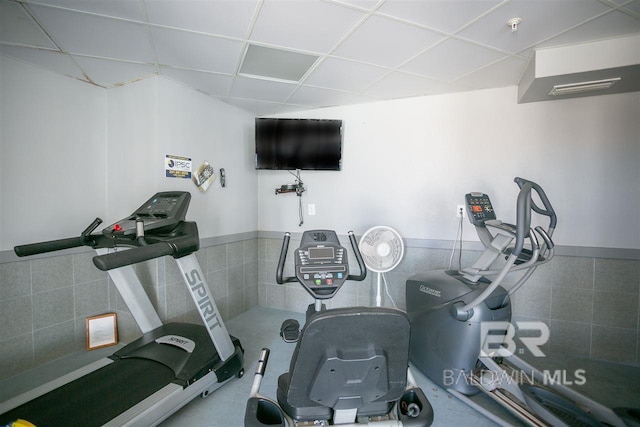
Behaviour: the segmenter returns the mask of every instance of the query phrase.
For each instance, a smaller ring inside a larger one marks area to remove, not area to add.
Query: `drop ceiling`
[[[248,0],[0,0],[0,53],[97,86],[112,88],[157,74],[259,115],[401,98],[518,85],[536,49],[573,45],[640,34],[640,0]],[[515,32],[506,22],[513,18],[522,19]],[[261,54],[244,61],[248,51]],[[301,63],[305,68],[293,69]]]

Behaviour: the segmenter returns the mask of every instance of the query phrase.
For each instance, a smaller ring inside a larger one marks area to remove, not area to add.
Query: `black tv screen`
[[[341,169],[342,127],[342,120],[312,119],[255,118],[256,169],[289,170],[331,170],[336,171]]]

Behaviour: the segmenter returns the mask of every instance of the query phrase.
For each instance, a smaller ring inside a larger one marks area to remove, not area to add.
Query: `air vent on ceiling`
[[[247,49],[238,74],[249,77],[290,82],[299,82],[320,57],[312,55],[280,49],[250,44]]]

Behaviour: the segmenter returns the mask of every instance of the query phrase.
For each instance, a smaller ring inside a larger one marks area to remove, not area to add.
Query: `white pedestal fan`
[[[377,273],[376,306],[380,307],[382,303],[381,282],[384,273],[393,270],[403,258],[404,250],[403,240],[397,231],[390,227],[386,226],[374,226],[365,232],[362,236],[359,243],[359,248],[365,263],[368,269]]]

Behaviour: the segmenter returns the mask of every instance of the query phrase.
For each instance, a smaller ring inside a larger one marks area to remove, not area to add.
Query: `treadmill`
[[[243,349],[238,339],[229,335],[195,255],[200,246],[196,222],[184,221],[191,197],[189,192],[158,192],[129,216],[103,229],[101,233],[93,233],[103,221],[98,218],[77,237],[18,246],[13,248],[18,256],[27,256],[82,246],[92,247],[98,254],[92,259],[96,267],[108,273],[141,330],[142,336],[109,356],[0,404],[0,426],[19,419],[28,421],[38,427],[61,425],[88,426],[149,426],[158,424],[197,396],[206,396],[232,379],[243,375]],[[173,256],[202,319],[203,324],[173,323],[163,325],[134,270],[134,264],[164,256]]]

